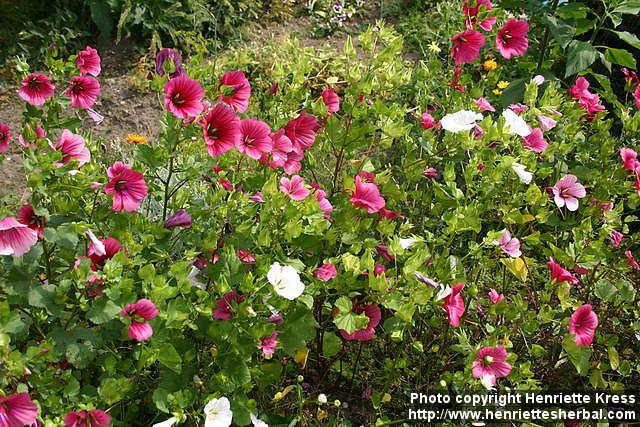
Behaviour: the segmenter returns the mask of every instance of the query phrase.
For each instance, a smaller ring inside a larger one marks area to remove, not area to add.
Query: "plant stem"
[[[164,199],[163,210],[162,221],[164,222],[166,219],[167,211],[168,207],[168,203],[172,195],[169,192],[169,188],[171,179],[173,172],[173,163],[174,159],[172,155],[170,154],[168,169],[168,174],[165,182],[164,193]]]
[[[349,390],[351,391],[353,388],[354,379],[359,367],[359,363],[361,355],[364,342],[360,341],[357,355],[353,369],[352,376],[350,381]]]
[[[539,56],[537,67],[537,73],[541,70],[548,48],[550,37],[550,27],[547,25],[543,39]],[[551,12],[554,12],[559,4],[559,0],[554,0],[551,7]]]

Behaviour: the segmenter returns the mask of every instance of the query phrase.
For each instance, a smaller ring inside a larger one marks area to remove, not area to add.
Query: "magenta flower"
[[[129,304],[121,311],[121,315],[130,319],[131,323],[129,327],[128,334],[131,339],[135,339],[139,342],[149,339],[153,334],[153,330],[151,326],[147,321],[151,320],[157,316],[159,312],[153,303],[147,299],[140,299],[134,304]]]
[[[436,126],[436,122],[434,118],[431,114],[424,112],[426,113],[422,113],[420,123],[424,129],[428,129],[432,128]]]
[[[523,146],[528,149],[537,153],[542,153],[547,149],[549,144],[545,141],[543,133],[540,128],[531,128],[531,133],[523,138]]]
[[[76,412],[69,412],[64,418],[65,427],[105,427],[111,424],[111,418],[105,411],[94,409],[95,410],[88,411],[84,410]]]
[[[35,106],[39,106],[43,105],[45,101],[54,95],[54,88],[49,77],[43,74],[38,74],[32,73],[23,80],[21,82],[20,88],[18,91],[19,96],[28,103]]]
[[[45,218],[36,215],[33,206],[29,204],[24,204],[18,211],[17,216],[17,220],[21,223],[26,225],[37,233],[39,238],[43,238],[43,231],[45,227]]]
[[[0,122],[0,153],[6,152],[7,151],[9,147],[10,135],[10,128],[5,124]]]
[[[386,266],[385,266],[382,264],[376,263],[374,266],[374,277],[378,277],[384,274],[387,270]]]
[[[217,309],[215,309],[213,313],[213,317],[220,320],[227,321],[231,320],[236,311],[232,307],[244,301],[245,297],[246,296],[238,294],[234,291],[230,291],[221,298],[216,301]]]
[[[242,249],[237,249],[236,254],[241,261],[248,264],[254,264],[256,260],[254,254],[246,250]]]
[[[453,48],[451,51],[450,55],[454,60],[455,65],[473,62],[479,55],[479,51],[486,42],[485,36],[479,32],[474,30],[467,30],[458,34],[453,37]]]
[[[574,276],[567,270],[553,260],[551,257],[547,263],[550,268],[551,272],[551,280],[555,280],[559,284],[566,281],[573,285],[579,284],[579,280]]]
[[[566,175],[558,181],[552,188],[555,203],[560,208],[566,205],[567,209],[570,211],[577,211],[579,204],[578,199],[585,197],[586,193],[585,187],[577,182],[577,177],[573,175]]]
[[[313,274],[317,278],[325,282],[327,282],[336,277],[337,277],[337,271],[336,266],[330,263],[326,263],[316,269]]]
[[[293,145],[295,150],[301,153],[306,149],[314,145],[316,132],[321,128],[314,116],[306,114],[306,111],[302,111],[298,117],[288,122],[285,127],[285,133]]]
[[[277,331],[274,330],[271,336],[267,337],[261,338],[258,347],[263,353],[265,357],[269,358],[272,357],[278,345],[277,335]]]
[[[167,228],[181,227],[184,228],[190,228],[192,224],[192,218],[190,214],[184,209],[180,209],[173,215],[166,219],[164,223],[164,227]]]
[[[251,94],[251,87],[249,82],[242,71],[226,72],[221,78],[219,90],[220,89],[225,92],[219,95],[218,99],[228,104],[237,112],[243,113],[248,109],[249,101]]]
[[[83,50],[78,53],[76,59],[75,64],[79,69],[81,75],[91,74],[96,77],[100,74],[101,70],[101,60],[97,50],[89,46],[88,46]]]
[[[293,150],[293,145],[290,139],[285,135],[285,129],[281,129],[276,132],[271,134],[272,146],[271,156],[271,160],[269,164],[272,168],[284,166],[288,158],[288,154]]]
[[[116,254],[122,250],[122,245],[117,239],[110,237],[95,243],[93,241],[89,245],[87,253],[88,258],[92,261],[92,269],[95,270],[103,267],[107,260],[112,259]],[[101,247],[99,243],[103,245]]]
[[[451,326],[455,327],[459,327],[461,318],[465,311],[465,305],[461,295],[460,296],[465,284],[459,283],[452,288],[451,294],[444,298],[442,305],[448,316],[449,322]]]
[[[624,235],[616,230],[612,230],[610,234],[610,238],[609,238],[611,245],[617,248],[619,247],[622,239],[623,239]]]
[[[498,243],[503,252],[514,258],[521,257],[522,253],[520,249],[520,241],[516,238],[511,236],[510,232],[508,230],[504,230],[501,238]]]
[[[634,98],[635,104],[636,109],[639,109],[640,111],[640,84],[638,85],[637,85],[633,93],[632,94]]]
[[[340,98],[334,90],[330,88],[325,88],[321,94],[323,102],[327,108],[328,114],[329,116],[339,111],[340,107]]]
[[[318,206],[324,213],[328,215],[329,213],[333,211],[333,207],[330,201],[326,197],[326,193],[325,191],[321,189],[317,189],[315,192],[314,196],[318,202]]]
[[[625,253],[625,257],[626,255],[628,265],[637,270],[640,270],[640,266],[633,256],[632,252],[630,250],[626,250]]]
[[[629,171],[633,171],[637,170],[640,166],[640,162],[638,162],[637,158],[637,154],[634,150],[627,148],[622,148],[620,151],[620,155],[622,159],[623,163],[625,169]]]
[[[0,221],[0,255],[6,255],[21,256],[26,253],[37,243],[38,237],[38,233],[27,225],[17,221],[14,217],[6,217]]]
[[[302,167],[301,161],[304,157],[304,153],[293,150],[287,154],[287,159],[283,167],[285,173],[289,175],[296,173],[300,171]]]
[[[463,5],[463,12],[466,18],[466,28],[471,29],[476,25],[479,12],[482,6],[487,11],[492,10],[492,5],[490,0],[473,0],[470,2],[468,0],[464,0]],[[480,26],[487,31],[490,31],[490,27],[489,29],[484,28],[483,24],[481,22]],[[470,7],[470,3],[475,4],[473,7]],[[493,16],[494,24],[496,18]],[[489,19],[488,17],[485,21]]]
[[[258,192],[253,195],[249,197],[249,200],[256,203],[265,203],[262,192]]]
[[[77,108],[88,109],[94,105],[101,91],[99,82],[94,77],[88,76],[75,76],[70,79],[71,84],[69,88],[65,91],[65,95],[71,99],[71,107]]]
[[[76,159],[79,168],[90,161],[91,155],[89,149],[86,147],[84,139],[80,135],[74,134],[68,130],[65,129],[57,143],[53,148],[61,153],[63,157],[61,165],[67,165],[72,159]]]
[[[434,289],[438,288],[440,285],[439,283],[432,279],[419,272],[415,272],[414,274],[417,280],[421,282],[422,283],[426,284],[430,287]]]
[[[294,175],[290,178],[282,177],[280,181],[281,185],[279,187],[281,191],[289,196],[293,200],[299,201],[303,200],[310,194],[310,190],[305,187],[305,183],[303,178],[298,175]]]
[[[590,92],[589,90],[590,84],[584,77],[580,76],[571,88],[569,92],[570,96],[578,101],[578,103],[587,113],[590,119],[593,119],[593,117],[597,112],[605,110],[604,106],[600,104],[600,99],[598,95]]]
[[[15,427],[30,426],[35,425],[38,414],[38,409],[36,405],[31,399],[27,392],[0,397],[0,426],[5,427]]]
[[[170,78],[174,78],[187,73],[182,66],[182,61],[180,53],[176,49],[164,48],[157,53],[155,60],[155,70],[158,75],[163,76],[165,75],[165,68],[166,66]],[[170,64],[170,66],[164,65],[166,64]]]
[[[341,335],[345,340],[368,341],[372,340],[375,335],[375,328],[379,323],[381,319],[381,312],[378,306],[374,304],[369,304],[365,306],[358,306],[353,308],[353,312],[357,314],[364,313],[369,319],[369,323],[365,328],[349,333],[345,330],[341,329],[339,331]]]
[[[504,346],[497,346],[495,347],[482,347],[476,354],[477,358],[472,365],[472,373],[475,378],[481,379],[486,376],[491,376],[494,386],[497,378],[507,377],[510,373],[511,369],[511,365],[506,362],[508,354]]]
[[[497,292],[495,289],[491,288],[488,294],[489,298],[492,303],[492,304],[496,304],[504,299],[504,295]]]
[[[197,117],[202,111],[204,107],[202,100],[205,94],[201,84],[185,75],[181,75],[171,79],[164,85],[164,102],[165,108],[178,118],[185,119],[191,117]]]
[[[479,98],[475,99],[474,98],[474,102],[481,112],[482,111],[489,111],[493,112],[497,111],[495,109],[486,98],[482,97]]]
[[[369,213],[376,213],[386,206],[386,200],[380,195],[380,192],[376,184],[362,181],[361,176],[355,176],[355,188],[350,199],[349,200],[356,206],[364,209]]]
[[[147,186],[142,173],[132,170],[130,166],[117,160],[112,166],[107,169],[107,173],[109,180],[104,189],[105,194],[113,194],[112,210],[116,211],[134,211],[140,206],[141,202],[147,194]]]
[[[523,55],[528,50],[528,43],[527,34],[529,30],[529,25],[526,21],[517,20],[512,18],[500,29],[496,37],[496,44],[497,48],[503,57],[507,59],[517,56]]]
[[[422,174],[425,178],[434,180],[438,178],[439,176],[438,170],[432,167],[427,167],[423,172]]]
[[[578,346],[590,346],[593,342],[595,330],[598,325],[598,318],[590,304],[584,304],[577,309],[572,315],[569,321],[569,332],[575,335],[575,341]]]
[[[238,145],[242,135],[240,128],[240,119],[237,117],[232,108],[224,104],[217,104],[206,114],[200,122],[205,140],[207,150],[212,157],[220,156]]]
[[[527,111],[529,107],[526,105],[518,103],[514,104],[510,104],[509,106],[509,109],[513,111],[515,113],[519,115],[522,113]]]
[[[539,125],[543,132],[544,131],[548,131],[552,129],[557,125],[557,121],[547,116],[543,115],[537,115],[537,120]]]
[[[273,147],[273,142],[271,136],[271,129],[267,124],[261,121],[253,119],[245,119],[240,122],[241,137],[235,147],[242,153],[255,160],[259,160],[263,153],[267,153],[271,151]]]

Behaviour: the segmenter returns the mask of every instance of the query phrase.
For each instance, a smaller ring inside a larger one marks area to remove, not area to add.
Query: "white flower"
[[[455,113],[445,115],[440,122],[442,127],[446,130],[454,133],[466,131],[473,129],[477,121],[483,118],[482,114],[467,110],[462,110]]]
[[[226,427],[230,426],[232,422],[233,414],[230,408],[230,402],[225,396],[218,399],[215,398],[208,402],[204,409],[205,417],[205,427]]]
[[[409,249],[410,248],[418,242],[419,242],[419,239],[413,238],[400,238],[399,241],[400,247],[405,250]]]
[[[154,424],[152,427],[171,427],[177,422],[177,418],[175,417],[173,417],[168,419],[163,422]]]
[[[259,419],[258,419],[256,415],[252,413],[250,413],[250,418],[252,423],[254,427],[268,427],[268,424],[265,422]]]
[[[448,285],[444,285],[440,284],[440,288],[438,292],[436,297],[438,301],[443,299],[447,297],[452,293],[452,288]]]
[[[514,134],[519,135],[522,137],[525,137],[531,134],[530,128],[524,120],[513,111],[511,109],[507,109],[502,112],[502,115],[505,119],[505,129],[507,133],[514,135]]]
[[[206,285],[198,280],[197,278],[200,273],[200,271],[197,267],[193,266],[192,267],[192,268],[189,274],[188,273],[188,278],[191,285],[199,289],[204,290],[206,287]]]
[[[482,384],[486,389],[490,391],[495,390],[495,375],[491,374],[485,374],[480,379]]]
[[[526,168],[524,165],[517,163],[513,163],[512,168],[512,169],[518,176],[521,182],[528,184],[532,181],[533,175],[533,173],[526,170]]]
[[[539,86],[543,84],[545,81],[545,77],[542,75],[536,75],[533,79],[532,77],[532,82]]]
[[[305,286],[301,281],[298,273],[292,266],[282,266],[277,262],[271,266],[267,276],[268,281],[272,284],[277,294],[289,300],[293,300],[300,296],[304,292]]]
[[[319,394],[317,398],[318,403],[321,404],[326,404],[328,401],[327,396],[324,394]]]
[[[87,230],[86,233],[93,245],[93,253],[98,256],[102,256],[106,255],[106,251],[104,243],[99,239],[95,236],[95,235],[91,230]]]

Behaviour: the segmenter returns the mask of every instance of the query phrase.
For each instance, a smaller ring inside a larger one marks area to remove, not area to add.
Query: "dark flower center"
[[[185,101],[181,99],[181,94],[179,93],[175,93],[177,94],[172,95],[171,99],[174,104],[178,106],[182,106],[185,102]]]
[[[71,92],[75,95],[77,95],[83,92],[84,90],[84,88],[81,82],[74,82],[71,87]]]
[[[28,87],[31,89],[40,89],[41,83],[36,77],[32,77],[28,83]]]
[[[115,185],[115,190],[119,192],[124,192],[127,188],[127,181],[123,180],[119,180]]]

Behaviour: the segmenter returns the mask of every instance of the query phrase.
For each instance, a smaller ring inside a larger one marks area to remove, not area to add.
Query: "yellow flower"
[[[503,92],[502,91],[498,89],[494,89],[492,92],[496,95],[501,95]]]
[[[505,81],[499,81],[497,85],[498,88],[500,89],[504,89],[508,87],[509,86],[509,82]]]
[[[128,134],[126,138],[126,139],[128,142],[137,143],[145,143],[147,142],[147,138],[141,135],[135,134]]]
[[[498,66],[497,62],[492,59],[488,60],[487,60],[483,63],[483,67],[485,71],[491,71],[496,70]]]
[[[441,52],[441,50],[437,44],[436,42],[432,42],[428,45],[428,49],[432,52],[437,53]]]

